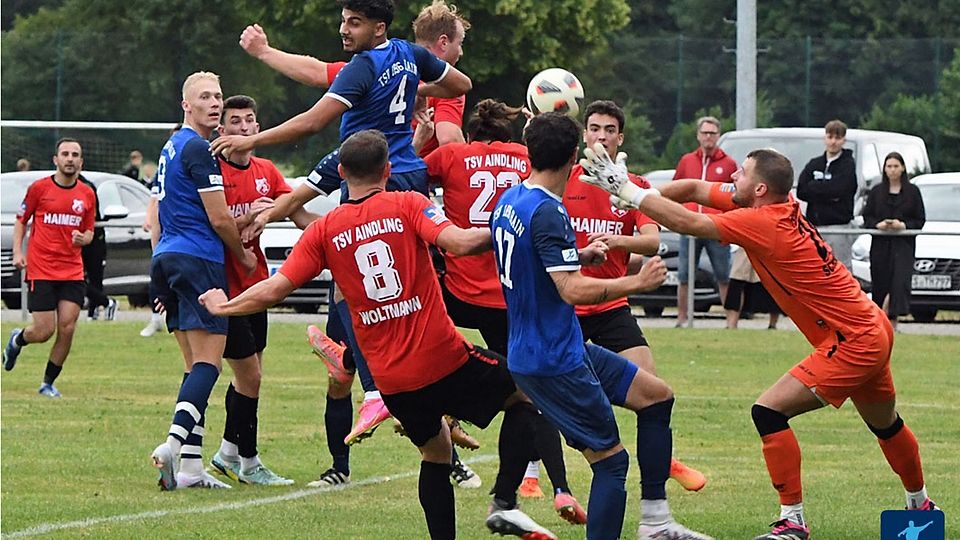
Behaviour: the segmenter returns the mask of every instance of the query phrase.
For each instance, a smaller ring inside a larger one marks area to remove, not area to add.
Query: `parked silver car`
[[[148,190],[140,183],[122,175],[101,172],[83,171],[82,176],[96,185],[107,245],[107,256],[104,271],[104,292],[109,295],[126,295],[132,305],[148,305],[149,268],[151,255],[150,236],[142,228],[150,195]],[[2,301],[8,308],[19,309],[21,305],[21,272],[12,265],[12,240],[14,219],[29,185],[39,179],[53,175],[55,170],[41,171],[9,172],[0,174],[0,188],[2,203],[0,218],[2,225],[2,245],[0,249],[0,282],[2,286]]]

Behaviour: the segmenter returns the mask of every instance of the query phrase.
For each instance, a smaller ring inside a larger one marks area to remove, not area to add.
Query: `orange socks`
[[[781,505],[790,505],[802,502],[801,465],[801,456],[799,444],[792,429],[790,428],[762,436],[762,450],[769,474],[774,487],[779,494]]]
[[[908,427],[904,425],[894,436],[887,439],[878,439],[879,444],[888,462],[895,473],[900,477],[904,487],[907,491],[914,492],[921,490],[924,486],[924,482],[918,443],[916,437]]]

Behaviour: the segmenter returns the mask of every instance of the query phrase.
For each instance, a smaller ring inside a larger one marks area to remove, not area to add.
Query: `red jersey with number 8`
[[[359,200],[346,202],[308,227],[279,271],[299,287],[329,267],[349,306],[358,344],[368,360],[369,368],[381,393],[392,394],[420,389],[452,373],[467,361],[468,344],[455,328],[446,311],[436,273],[433,269],[428,247],[450,223],[441,210],[421,194],[414,192],[379,192]]]
[[[429,181],[443,187],[444,209],[452,223],[462,228],[480,227],[488,228],[492,211],[500,197],[505,191],[529,177],[531,169],[526,147],[517,143],[495,141],[490,143],[479,142],[448,144],[440,147],[426,157]],[[470,304],[499,309],[506,309],[493,252],[483,254],[463,257],[445,254],[447,269],[445,285],[456,297]]]

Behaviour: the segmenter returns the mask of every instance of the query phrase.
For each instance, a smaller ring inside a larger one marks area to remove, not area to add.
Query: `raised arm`
[[[713,182],[707,182],[690,179],[672,181],[658,188],[662,196],[679,203],[694,202],[706,206],[711,206],[710,195]]]
[[[348,105],[326,94],[313,107],[279,125],[253,135],[232,135],[222,136],[211,142],[211,152],[215,154],[221,153],[228,157],[234,152],[244,152],[259,147],[293,142],[318,132],[344,113]]]
[[[418,89],[418,95],[426,97],[447,98],[451,98],[458,97],[465,94],[471,90],[472,86],[471,80],[463,73],[451,65],[449,66],[445,75],[438,81],[431,83],[421,85]]]
[[[276,71],[298,82],[312,87],[327,88],[331,82],[328,71],[330,64],[311,56],[290,53],[271,47],[265,32],[259,24],[253,24],[245,28],[240,37],[240,46],[250,55]]]
[[[573,305],[589,305],[602,303],[612,299],[624,297],[628,295],[655,289],[661,285],[666,277],[666,267],[659,257],[653,257],[643,266],[638,274],[612,279],[602,279],[585,276],[579,271],[559,271],[549,272],[562,299],[566,302]]]

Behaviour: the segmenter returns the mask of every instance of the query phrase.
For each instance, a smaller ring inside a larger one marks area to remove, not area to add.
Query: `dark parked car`
[[[105,236],[108,246],[104,277],[104,287],[106,294],[113,296],[126,295],[132,305],[148,305],[149,268],[151,255],[150,236],[142,228],[150,195],[148,190],[138,182],[124,176],[108,173],[83,171],[83,176],[97,186],[100,211],[104,219]],[[0,187],[2,191],[2,212],[0,218],[2,225],[2,255],[0,259],[0,277],[2,281],[2,301],[8,308],[19,309],[21,304],[21,272],[12,265],[12,239],[14,219],[29,185],[39,179],[52,175],[55,171],[26,171],[0,174]]]
[[[679,283],[677,268],[679,259],[680,234],[663,228],[660,233],[660,245],[658,253],[664,261],[668,271],[666,280],[657,290],[628,297],[630,304],[642,307],[646,316],[659,317],[665,307],[675,307],[677,303],[677,287]],[[695,274],[694,295],[694,303],[695,311],[708,311],[712,305],[720,304],[719,292],[714,281],[712,267],[707,256],[703,254]],[[672,180],[674,170],[656,170],[643,175],[655,188]]]

